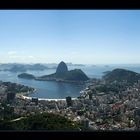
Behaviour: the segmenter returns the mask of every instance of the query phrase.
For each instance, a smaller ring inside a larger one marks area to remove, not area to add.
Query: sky
[[[58,63],[61,61],[70,62],[76,64],[134,64],[140,64],[140,10],[0,10],[0,63]]]

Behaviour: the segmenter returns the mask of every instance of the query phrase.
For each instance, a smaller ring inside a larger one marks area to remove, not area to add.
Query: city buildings
[[[72,100],[70,96],[66,97],[67,108],[68,107],[72,106]]]

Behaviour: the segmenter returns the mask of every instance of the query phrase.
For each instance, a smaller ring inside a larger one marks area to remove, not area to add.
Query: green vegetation
[[[132,84],[138,81],[139,79],[140,81],[140,74],[139,74],[135,72],[123,69],[117,69],[113,70],[113,71],[109,73],[102,77],[107,81],[110,82],[116,81],[118,82],[122,82],[127,81],[127,82]]]
[[[7,91],[9,92],[16,93],[29,92],[30,91],[31,92],[35,89],[33,88],[19,84],[8,82],[3,82],[3,85],[7,86]]]
[[[80,81],[84,81],[89,80],[89,79],[83,71],[79,69],[73,69],[75,70],[71,70],[66,72],[62,74],[54,73],[54,74],[42,76],[37,79],[42,80],[56,80],[69,81],[73,81],[77,82]]]
[[[84,81],[89,80],[89,79],[83,71],[79,69],[73,69],[75,70],[71,70],[66,73],[66,75],[65,79],[68,80],[80,81]]]
[[[118,84],[114,83],[112,83],[110,84],[97,86],[95,87],[96,91],[100,92],[104,92],[107,93],[111,91],[111,92],[118,93],[120,91],[125,91],[126,87],[125,89],[125,84],[116,83]]]
[[[70,131],[72,130],[79,131],[81,127],[80,124],[79,124],[59,115],[50,113],[41,113],[43,114],[38,114],[23,118],[20,119],[16,121],[5,121],[5,120],[0,122],[0,129],[3,130],[53,130],[62,131],[60,130],[65,131]]]

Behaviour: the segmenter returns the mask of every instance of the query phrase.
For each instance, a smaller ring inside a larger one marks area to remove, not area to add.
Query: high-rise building
[[[140,129],[140,108],[136,108],[134,112],[134,116],[135,120],[136,129]]]
[[[89,93],[89,99],[92,100],[92,93]]]
[[[66,97],[67,108],[68,107],[72,106],[72,100],[70,96]]]
[[[33,97],[32,99],[32,103],[33,101],[37,106],[38,104],[38,98],[37,97]]]
[[[86,119],[81,120],[81,123],[84,128],[89,128],[89,121],[86,117]]]

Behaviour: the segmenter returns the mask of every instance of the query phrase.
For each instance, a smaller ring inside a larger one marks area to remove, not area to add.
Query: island
[[[44,81],[50,80],[62,82],[72,82],[76,83],[75,82],[79,83],[89,80],[89,79],[85,73],[80,69],[68,70],[68,68],[66,64],[66,62],[65,64],[62,60],[62,62],[60,62],[57,68],[55,73],[49,75],[45,75],[38,77],[35,76],[30,74],[24,73],[23,73],[17,76],[20,78],[32,79]]]
[[[31,74],[25,73],[20,74],[18,76],[19,78],[30,79],[35,79],[35,76]]]

